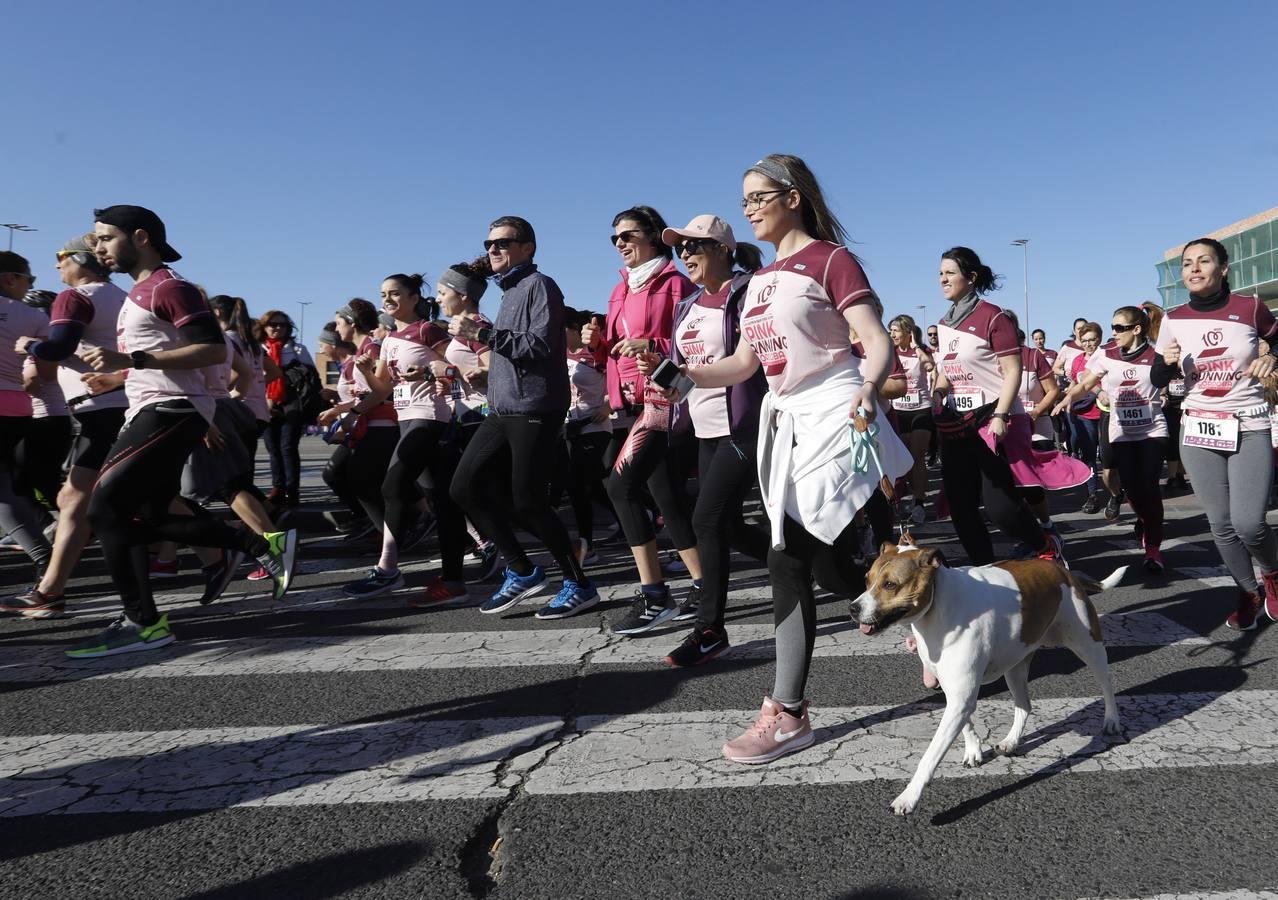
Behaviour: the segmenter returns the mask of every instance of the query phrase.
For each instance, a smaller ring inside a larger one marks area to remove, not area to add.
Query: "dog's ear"
[[[911,533],[907,528],[903,528],[898,544],[902,547],[916,547],[917,545]]]
[[[927,548],[919,551],[918,558],[920,567],[929,566],[933,568],[949,567],[942,551],[936,548]]]
[[[897,546],[890,541],[886,541],[881,544],[880,551],[880,556],[888,556],[897,554],[898,550]]]

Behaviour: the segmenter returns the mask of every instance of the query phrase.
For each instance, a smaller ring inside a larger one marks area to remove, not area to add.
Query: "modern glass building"
[[[1253,294],[1263,298],[1271,309],[1278,307],[1278,206],[1203,236],[1219,240],[1226,248],[1229,255],[1229,282],[1234,293]],[[1182,245],[1167,250],[1163,261],[1156,266],[1162,305],[1169,310],[1188,301],[1188,295],[1180,276]]]

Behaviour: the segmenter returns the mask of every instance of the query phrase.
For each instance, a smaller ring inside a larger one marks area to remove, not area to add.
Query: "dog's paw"
[[[973,768],[981,766],[984,759],[984,753],[979,747],[975,750],[970,752],[965,752],[962,761],[963,767]]]
[[[895,798],[891,804],[891,808],[894,814],[900,816],[905,816],[909,814],[916,808],[919,797],[907,789]]]
[[[1015,754],[1019,743],[1004,740],[995,746],[994,749],[999,755],[1006,756],[1010,756]]]
[[[1104,723],[1103,728],[1103,736],[1113,741],[1125,743],[1127,740],[1126,730],[1121,721],[1116,718],[1112,720],[1107,719]]]

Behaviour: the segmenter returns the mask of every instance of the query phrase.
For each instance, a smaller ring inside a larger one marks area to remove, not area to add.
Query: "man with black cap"
[[[190,452],[203,440],[213,416],[214,402],[207,392],[201,368],[225,362],[227,349],[221,329],[199,290],[163,264],[182,258],[167,242],[164,224],[153,211],[139,206],[119,205],[95,211],[95,253],[99,262],[111,271],[126,272],[135,280],[118,316],[118,351],[98,345],[81,357],[97,374],[85,374],[84,380],[96,394],[123,381],[129,405],[126,422],[102,467],[89,507],[89,520],[100,540],[108,571],[121,596],[125,612],[102,633],[65,651],[72,658],[89,658],[156,649],[174,641],[166,616],[159,615],[150,589],[147,544],[162,540],[250,553],[279,580],[285,578],[287,541],[284,533],[255,534],[234,529],[207,515],[185,516],[170,513],[170,504],[179,492],[182,468]]]

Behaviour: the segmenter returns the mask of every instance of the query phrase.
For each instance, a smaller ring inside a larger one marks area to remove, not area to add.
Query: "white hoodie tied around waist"
[[[771,523],[773,548],[784,549],[783,520],[787,514],[820,541],[831,546],[878,486],[881,474],[893,482],[912,468],[911,454],[880,414],[877,451],[885,471],[876,471],[872,462],[866,472],[853,473],[848,415],[852,399],[863,383],[856,360],[849,360],[823,377],[781,396],[768,391],[762,401],[759,436],[758,469],[762,499]]]

